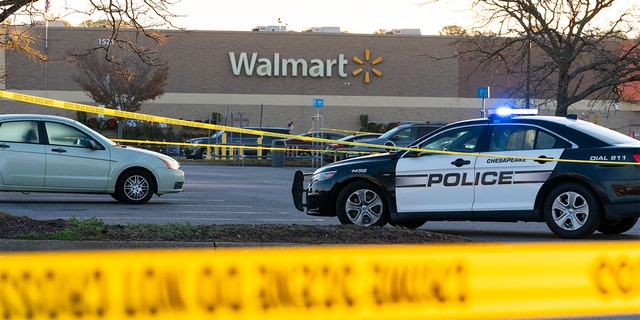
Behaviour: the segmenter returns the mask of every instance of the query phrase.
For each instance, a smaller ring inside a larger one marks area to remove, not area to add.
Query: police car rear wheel
[[[602,233],[607,234],[620,234],[625,232],[629,230],[634,227],[638,220],[638,217],[630,217],[614,220],[603,220],[597,230]]]
[[[580,184],[572,183],[568,183],[556,187],[551,191],[546,199],[544,206],[544,215],[546,223],[553,233],[562,238],[578,239],[586,237],[592,234],[600,224],[600,207],[596,198],[590,190]]]
[[[337,204],[337,216],[342,224],[353,224],[363,226],[383,226],[387,224],[388,220],[388,210],[385,202],[381,195],[381,193],[376,187],[369,183],[365,182],[355,182],[346,186],[339,194]]]

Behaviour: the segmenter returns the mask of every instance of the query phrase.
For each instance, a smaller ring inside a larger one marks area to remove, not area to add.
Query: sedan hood
[[[136,154],[142,156],[148,156],[167,160],[176,161],[175,159],[164,154],[157,152],[145,149],[134,147],[122,145],[118,145],[114,148],[121,151],[119,152],[121,152],[129,154]]]

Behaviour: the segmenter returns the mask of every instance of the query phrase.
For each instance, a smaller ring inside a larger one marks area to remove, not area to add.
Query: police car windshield
[[[624,144],[640,144],[640,141],[637,140],[631,137],[610,129],[589,122],[583,121],[579,121],[570,127],[591,136],[604,142],[611,145]]]

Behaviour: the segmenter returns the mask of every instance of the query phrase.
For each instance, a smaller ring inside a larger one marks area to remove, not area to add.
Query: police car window
[[[460,128],[442,133],[428,140],[422,145],[422,149],[429,150],[436,150],[460,152],[473,152],[475,148],[482,129],[483,128],[478,126],[476,127],[470,127]]]
[[[534,147],[534,149],[547,149],[556,148],[557,146],[556,147],[558,140],[557,138],[543,131],[539,131],[536,140]]]
[[[503,126],[494,126],[492,133],[489,147],[489,151],[507,151],[522,150],[545,149],[564,147],[566,143],[565,141],[537,128],[521,126],[514,126],[507,125]]]

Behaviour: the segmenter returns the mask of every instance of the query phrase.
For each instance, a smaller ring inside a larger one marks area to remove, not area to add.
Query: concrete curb
[[[179,249],[202,248],[209,248],[213,249],[220,248],[249,247],[292,246],[296,244],[266,243],[245,243],[223,242],[183,242],[161,241],[77,241],[55,240],[28,240],[0,239],[0,252],[18,252],[41,251],[72,251],[95,250],[120,250],[153,249]]]

